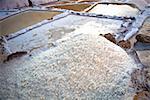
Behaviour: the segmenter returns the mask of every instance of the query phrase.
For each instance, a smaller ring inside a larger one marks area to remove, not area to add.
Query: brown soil
[[[110,33],[102,35],[103,36],[108,40],[116,44],[125,49],[127,49],[131,48],[131,44],[130,41],[126,41],[122,40],[117,43],[115,37]],[[100,35],[101,37],[101,34]]]
[[[60,14],[60,12],[54,12],[42,11],[44,12],[38,11],[29,11],[27,12],[21,13],[14,16],[12,16],[2,21],[0,21],[1,32],[0,35],[9,34],[15,32],[16,32],[31,25],[35,24],[43,20],[52,18],[54,16],[58,14]]]

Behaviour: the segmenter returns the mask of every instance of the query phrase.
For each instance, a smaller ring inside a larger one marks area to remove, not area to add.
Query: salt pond
[[[132,7],[128,5],[124,5],[114,4],[99,4],[95,5],[92,9],[87,12],[92,13],[101,14],[105,15],[116,16],[134,17],[138,14],[139,10],[136,8]]]

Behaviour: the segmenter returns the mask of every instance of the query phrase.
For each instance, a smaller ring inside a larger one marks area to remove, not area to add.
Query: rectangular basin
[[[49,7],[63,9],[71,10],[78,11],[83,11],[87,8],[91,6],[91,4],[63,4],[61,5],[57,5],[49,6]]]
[[[16,15],[11,16],[1,21],[0,22],[0,29],[1,27],[0,35],[5,35],[16,32],[27,27],[35,24],[41,21],[46,19],[50,19],[54,16],[58,14],[60,14],[60,12],[52,11],[24,11],[26,12],[22,12]]]
[[[52,43],[56,41],[65,37],[66,38],[82,34],[90,34],[94,35],[99,36],[99,34],[113,33],[117,32],[123,22],[122,20],[116,20],[103,18],[89,17],[77,15],[67,15],[66,17],[60,18],[53,21],[51,21],[51,22],[36,28],[25,33],[8,41],[10,47],[12,51],[16,52],[17,51],[25,50],[30,51],[36,50],[43,47],[48,49],[48,48],[52,46]]]
[[[91,7],[90,8],[90,9],[86,11],[86,12],[98,14],[107,15],[112,16],[116,16],[131,17],[135,17],[137,14],[138,16],[139,10],[137,7],[132,7],[131,5],[127,4],[117,4],[113,3],[115,4],[111,3],[113,4],[109,3],[111,4],[107,3],[99,3]]]

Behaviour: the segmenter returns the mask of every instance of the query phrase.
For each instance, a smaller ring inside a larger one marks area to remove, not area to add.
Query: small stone
[[[112,34],[108,33],[109,34],[105,34],[104,37],[110,41],[116,44],[116,42],[115,38]]]
[[[131,48],[131,43],[128,41],[126,41],[122,40],[118,42],[118,45],[123,48],[127,49]]]
[[[137,41],[144,43],[150,43],[150,36],[145,35],[141,34],[140,34],[136,36]]]

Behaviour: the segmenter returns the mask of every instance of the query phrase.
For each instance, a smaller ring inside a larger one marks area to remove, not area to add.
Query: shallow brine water
[[[50,19],[54,16],[58,14],[60,14],[60,12],[56,12],[42,11],[25,11],[27,12],[23,12],[19,14],[9,17],[1,21],[0,22],[1,32],[0,30],[0,35],[8,34],[16,32],[31,25],[33,25],[41,21],[46,19]]]

